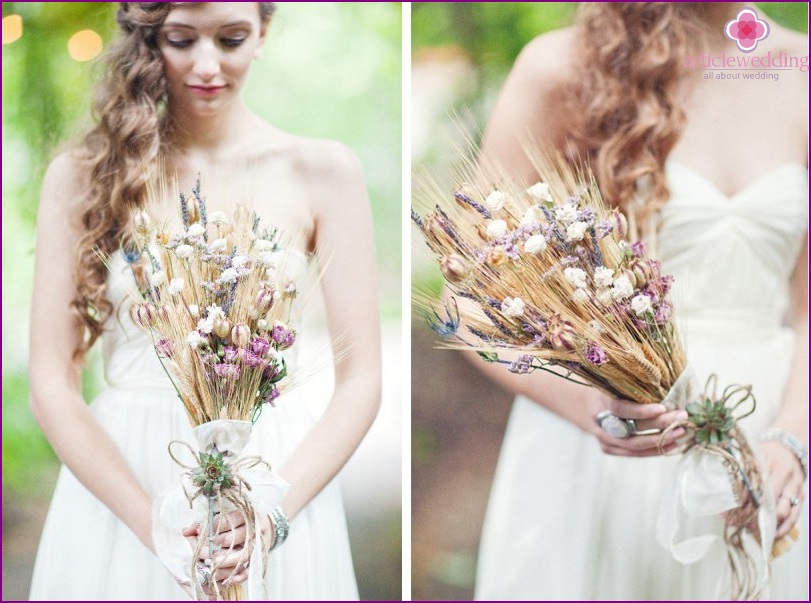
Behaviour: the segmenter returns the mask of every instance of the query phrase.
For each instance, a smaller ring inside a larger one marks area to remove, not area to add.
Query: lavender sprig
[[[483,216],[488,219],[492,219],[492,215],[489,210],[460,191],[456,191],[453,196],[458,200],[469,205]]]

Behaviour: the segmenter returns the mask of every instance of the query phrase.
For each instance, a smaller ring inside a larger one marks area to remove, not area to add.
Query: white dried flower
[[[546,218],[540,207],[537,205],[533,205],[526,210],[519,224],[522,228],[531,228],[537,224],[544,222]]]
[[[582,288],[586,287],[587,283],[586,279],[587,275],[585,271],[581,269],[572,267],[569,267],[564,270],[564,275],[567,281],[569,282],[577,288]]]
[[[228,222],[227,217],[225,213],[221,211],[214,211],[209,213],[207,219],[209,223],[214,224],[227,224]]]
[[[643,294],[639,294],[632,298],[631,303],[631,308],[637,316],[642,316],[646,314],[652,313],[653,309],[650,297]]]
[[[176,295],[182,292],[184,288],[185,282],[183,278],[179,277],[174,278],[170,281],[168,289],[171,295]]]
[[[634,291],[631,283],[627,276],[621,275],[614,280],[612,288],[612,298],[619,301],[626,299],[632,295]]]
[[[175,248],[175,253],[178,258],[182,259],[186,259],[192,256],[194,252],[194,248],[186,244],[182,244]]]
[[[555,218],[559,221],[566,223],[574,222],[577,218],[577,210],[576,206],[570,203],[559,205],[554,208]]]
[[[199,349],[205,347],[208,343],[207,339],[196,330],[191,332],[186,336],[186,341],[189,346],[194,349]]]
[[[231,261],[231,266],[235,268],[239,268],[249,263],[251,259],[247,256],[243,255],[235,255]]]
[[[552,201],[552,197],[550,191],[549,185],[547,183],[539,182],[529,187],[526,191],[530,196],[539,201],[543,202]]]
[[[573,293],[572,297],[575,302],[579,304],[585,304],[589,299],[589,295],[585,288],[577,288]]]
[[[609,287],[612,285],[613,281],[614,270],[603,266],[595,268],[594,275],[594,280],[595,284],[599,287]]]
[[[487,227],[487,235],[491,238],[495,239],[503,235],[507,232],[507,223],[503,220],[498,219],[490,221]]]
[[[269,251],[273,249],[275,245],[272,241],[269,241],[265,239],[258,239],[253,242],[253,248],[257,253],[262,252]]]
[[[192,318],[199,318],[200,314],[200,310],[198,305],[196,304],[189,304],[188,306],[188,310]]]
[[[163,285],[167,279],[166,272],[162,270],[159,270],[152,273],[150,277],[150,283],[153,287],[157,287]]]
[[[569,241],[577,241],[583,239],[584,235],[588,228],[588,223],[580,221],[575,221],[568,226],[566,232],[568,242]]]
[[[268,326],[268,321],[265,319],[258,319],[257,322],[257,328],[260,330],[267,330],[269,325]]]
[[[496,211],[502,209],[506,203],[507,197],[505,194],[497,190],[495,190],[486,197],[485,201],[485,205],[491,210]]]
[[[544,236],[539,234],[537,234],[529,237],[524,244],[524,252],[531,254],[535,254],[543,252],[547,247],[547,242]]]
[[[258,263],[262,266],[266,268],[272,269],[276,267],[276,254],[270,251],[266,251],[259,254],[256,259]]]
[[[227,247],[227,241],[224,237],[213,241],[209,246],[211,251],[215,253],[225,251]]]
[[[197,330],[201,332],[210,334],[213,331],[215,320],[226,318],[224,313],[220,307],[215,305],[207,306],[207,314],[205,318],[198,321],[197,326]]]
[[[205,227],[198,222],[190,225],[186,233],[187,236],[191,237],[202,236],[205,232]]]
[[[231,267],[224,270],[222,272],[218,278],[216,283],[232,283],[236,281],[240,275],[239,269]]]
[[[506,297],[501,304],[501,311],[505,316],[514,317],[519,317],[523,315],[525,307],[525,302],[519,297],[511,298],[513,297]]]
[[[596,291],[596,298],[603,306],[607,306],[611,304],[613,300],[611,289],[607,288],[601,288]]]

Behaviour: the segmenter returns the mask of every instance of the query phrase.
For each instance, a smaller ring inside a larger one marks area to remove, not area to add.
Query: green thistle
[[[198,487],[204,495],[210,497],[233,486],[235,482],[229,465],[224,459],[222,453],[215,449],[211,454],[200,452],[199,457],[200,461],[200,465],[193,469],[191,476],[193,484]]]

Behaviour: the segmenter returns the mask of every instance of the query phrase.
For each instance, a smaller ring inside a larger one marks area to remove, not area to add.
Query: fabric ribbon
[[[251,425],[250,421],[218,420],[198,425],[194,430],[198,450],[210,453],[215,450],[221,453],[237,483],[227,490],[227,494],[210,500],[228,512],[228,501],[232,502],[230,508],[251,509],[253,539],[248,577],[245,587],[247,600],[268,600],[268,594],[264,579],[266,561],[265,548],[261,541],[261,518],[269,514],[279,503],[290,486],[258,456],[240,456],[250,439]],[[170,456],[187,471],[180,482],[160,494],[154,499],[152,533],[155,550],[160,560],[181,584],[192,589],[200,599],[199,577],[195,573],[195,554],[187,538],[181,532],[193,524],[208,525],[210,499],[203,494],[194,495],[196,488],[191,481],[191,472],[197,464],[195,450],[189,443],[176,441],[169,444]],[[191,466],[178,459],[173,449],[178,446],[187,449],[193,459]]]
[[[706,446],[692,443],[690,424],[682,423],[688,432],[679,451],[683,451],[677,467],[676,476],[661,503],[656,528],[657,541],[681,564],[691,564],[707,557],[728,558],[717,585],[716,597],[723,600],[731,596],[726,591],[730,586],[733,599],[755,600],[765,596],[769,577],[769,564],[776,527],[775,505],[769,488],[757,486],[757,500],[753,502],[747,489],[752,487],[750,473],[758,471],[755,457],[740,429],[736,427],[732,434],[745,459],[737,458],[719,446]],[[689,366],[677,380],[666,399],[668,408],[684,408],[700,396],[701,389],[694,371]],[[758,536],[746,529],[724,524],[722,513],[741,513],[743,509],[753,509],[750,520],[757,523]],[[661,435],[664,440],[669,430]]]

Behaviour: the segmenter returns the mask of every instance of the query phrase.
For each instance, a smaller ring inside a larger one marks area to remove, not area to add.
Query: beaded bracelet
[[[797,437],[790,433],[777,428],[770,428],[760,436],[760,441],[773,441],[778,442],[786,447],[797,459],[801,466],[805,481],[808,479],[809,471],[808,449]]]
[[[270,547],[269,552],[272,551],[282,545],[289,535],[290,527],[289,520],[281,507],[277,505],[271,512],[270,515],[271,522],[274,530],[274,541],[272,546]]]

